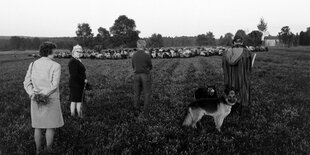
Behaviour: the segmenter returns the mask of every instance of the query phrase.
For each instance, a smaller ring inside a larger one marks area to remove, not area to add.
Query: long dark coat
[[[85,70],[86,72],[86,70],[84,65],[78,60],[72,57],[68,64],[70,76],[69,80],[70,96],[70,101],[73,102],[81,102],[82,100],[82,95],[84,87],[86,76]]]
[[[224,76],[224,82],[226,86],[235,88],[236,89],[240,92],[241,102],[242,105],[246,106],[251,103],[250,96],[250,88],[252,65],[253,54],[245,47],[243,46],[234,46],[225,52],[224,51],[222,58],[222,64]]]

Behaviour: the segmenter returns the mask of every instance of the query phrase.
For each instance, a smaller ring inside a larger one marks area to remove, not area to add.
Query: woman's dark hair
[[[39,53],[41,57],[47,57],[48,55],[52,54],[52,50],[57,48],[56,44],[48,41],[47,42],[43,42],[40,46],[39,49]]]

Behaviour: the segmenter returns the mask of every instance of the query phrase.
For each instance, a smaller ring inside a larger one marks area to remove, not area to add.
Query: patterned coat
[[[236,89],[240,92],[241,101],[242,105],[246,106],[251,103],[250,98],[250,88],[252,64],[253,54],[243,46],[238,45],[240,46],[235,46],[229,49],[225,52],[223,53],[222,60],[222,64],[224,76],[224,82],[226,86],[235,88]]]

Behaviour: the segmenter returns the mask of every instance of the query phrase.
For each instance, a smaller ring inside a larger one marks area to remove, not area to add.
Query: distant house
[[[264,45],[268,47],[281,46],[283,46],[282,42],[281,42],[277,36],[265,36],[264,39]]]

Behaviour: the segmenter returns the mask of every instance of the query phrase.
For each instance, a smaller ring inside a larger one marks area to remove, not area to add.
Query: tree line
[[[136,25],[134,20],[129,18],[125,15],[120,15],[115,21],[112,27],[110,27],[109,31],[102,27],[97,28],[98,33],[94,38],[94,35],[88,23],[84,23],[78,24],[78,25],[76,33],[76,39],[78,43],[84,47],[89,48],[101,49],[112,48],[132,48],[136,47],[136,43],[139,38],[139,35],[140,31],[136,30]]]
[[[42,42],[49,41],[51,41],[57,44],[58,48],[65,49],[69,49],[77,43],[74,39],[74,38],[67,37],[59,38],[45,38],[33,37],[35,38],[30,37],[26,37],[12,36],[9,40],[9,45],[7,44],[2,48],[5,48],[11,50],[37,50]]]
[[[301,31],[299,35],[299,45],[310,45],[310,28],[309,26],[305,32]]]
[[[78,24],[76,32],[76,37],[43,38],[35,37],[26,37],[12,36],[9,40],[0,38],[0,50],[37,50],[40,44],[45,41],[50,41],[55,42],[58,46],[58,48],[65,49],[72,49],[73,45],[79,44],[86,48],[98,50],[116,48],[136,48],[136,40],[140,39],[139,35],[140,31],[136,29],[136,25],[134,20],[129,18],[125,15],[121,15],[115,20],[113,25],[108,30],[100,26],[97,30],[97,35],[94,35],[93,31],[88,23],[82,23]],[[262,17],[257,26],[257,30],[254,30],[247,34],[244,30],[240,29],[235,34],[231,33],[227,33],[216,39],[213,33],[209,31],[204,34],[200,34],[196,36],[166,37],[164,37],[160,34],[155,33],[150,36],[151,37],[145,38],[147,42],[147,47],[179,47],[202,46],[232,46],[233,37],[237,35],[241,36],[244,40],[245,45],[252,46],[261,46],[263,42],[262,40],[263,35],[267,30],[267,24]],[[288,47],[302,45],[310,45],[310,26],[305,32],[301,31],[300,34],[293,34],[290,30],[289,26],[284,26],[278,34],[278,37],[281,42]]]

